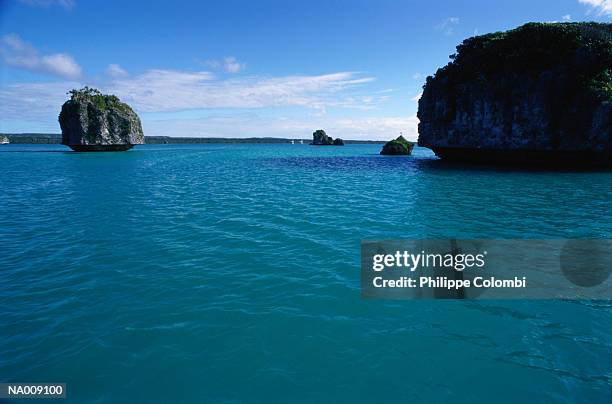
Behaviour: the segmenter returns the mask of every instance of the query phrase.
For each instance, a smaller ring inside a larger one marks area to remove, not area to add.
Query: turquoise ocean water
[[[359,256],[361,239],[418,238],[553,238],[612,237],[612,172],[552,172],[451,166],[438,162],[429,150],[416,148],[413,157],[379,157],[380,145],[348,145],[340,148],[285,145],[145,145],[124,153],[78,154],[58,145],[0,145],[0,382],[67,382],[68,402],[317,402],[394,401],[465,402],[477,399],[499,402],[609,402],[612,398],[612,305],[608,302],[534,301],[367,301],[360,298]]]

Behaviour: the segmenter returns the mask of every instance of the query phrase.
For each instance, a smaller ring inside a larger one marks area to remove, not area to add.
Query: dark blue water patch
[[[428,171],[465,172],[484,173],[488,172],[495,173],[540,173],[544,174],[567,173],[611,173],[612,169],[597,167],[548,167],[539,165],[524,166],[507,164],[503,165],[446,161],[435,157],[411,156],[382,156],[373,154],[361,156],[330,156],[320,157],[306,156],[276,157],[263,160],[261,163],[308,170],[324,170],[341,171],[364,170],[379,170],[384,171],[407,170]]]
[[[612,168],[606,167],[566,167],[538,165],[505,164],[477,163],[450,161],[434,158],[428,159],[419,159],[415,160],[415,164],[422,170],[454,170],[472,172],[493,172],[501,173],[508,172],[537,173],[608,173],[612,172]]]
[[[262,162],[264,164],[278,165],[283,167],[310,170],[350,171],[357,170],[365,170],[388,171],[418,169],[418,162],[405,156],[399,157],[385,157],[373,155],[361,156],[345,157],[341,156],[325,157],[281,157],[268,159]]]

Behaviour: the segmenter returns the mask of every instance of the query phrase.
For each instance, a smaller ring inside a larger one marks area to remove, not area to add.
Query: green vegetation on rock
[[[120,101],[118,97],[114,95],[110,95],[102,94],[99,90],[86,86],[80,90],[74,89],[67,93],[72,101],[79,102],[91,102],[98,110],[103,111],[114,109],[127,113],[133,110],[126,104]]]
[[[491,74],[503,72],[513,75],[526,74],[536,76],[542,71],[558,69],[561,65],[565,67],[564,78],[570,90],[588,89],[597,93],[602,98],[612,100],[612,24],[592,23],[529,23],[512,30],[487,34],[466,39],[457,48],[457,53],[449,57],[454,60],[435,74],[438,79],[445,77],[459,81],[481,79]]]
[[[414,143],[407,141],[404,137],[400,135],[399,137],[386,143],[383,147],[380,153],[382,155],[410,155],[414,146]]]

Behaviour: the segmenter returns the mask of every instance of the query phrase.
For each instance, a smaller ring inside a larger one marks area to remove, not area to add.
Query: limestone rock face
[[[333,143],[333,139],[327,135],[325,131],[323,130],[316,130],[313,134],[313,140],[311,144],[312,145],[332,145]]]
[[[410,155],[414,146],[414,143],[407,141],[404,137],[400,135],[397,139],[392,140],[386,143],[383,147],[380,153],[382,155]]]
[[[98,90],[87,88],[70,91],[71,99],[64,103],[58,119],[62,130],[62,144],[66,145],[77,151],[116,151],[127,150],[138,144],[144,144],[144,136],[140,120],[136,113],[126,104],[121,102],[115,95],[102,95]]]
[[[515,163],[597,163],[612,164],[612,24],[584,23],[530,23],[513,30],[470,38],[458,46],[452,62],[427,79],[418,109],[419,127],[418,145],[430,148],[442,158]]]
[[[344,145],[344,141],[342,139],[338,138],[334,140],[332,137],[328,136],[324,130],[319,129],[313,132],[313,140],[311,145],[323,146],[332,145],[340,146]]]

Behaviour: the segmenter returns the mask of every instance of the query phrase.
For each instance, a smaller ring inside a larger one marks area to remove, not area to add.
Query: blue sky
[[[188,1],[0,0],[0,132],[60,132],[57,116],[69,89],[88,85],[116,94],[140,113],[146,135],[246,137],[250,136],[309,137],[313,130],[323,128],[332,136],[353,139],[389,139],[401,132],[415,140],[417,102],[424,79],[446,63],[458,42],[473,35],[509,29],[530,21],[611,21],[612,0],[572,0],[360,1]]]

